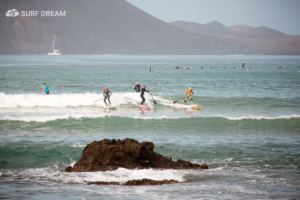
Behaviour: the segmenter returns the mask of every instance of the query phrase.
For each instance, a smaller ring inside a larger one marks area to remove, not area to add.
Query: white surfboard
[[[179,108],[183,108],[183,109],[187,108],[192,109],[199,109],[203,106],[201,105],[195,105],[197,104],[190,105],[176,104],[174,104],[174,107]]]

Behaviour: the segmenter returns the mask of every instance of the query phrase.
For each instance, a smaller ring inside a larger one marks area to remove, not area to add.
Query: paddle
[[[134,88],[134,83],[133,85],[132,81],[130,81],[133,86]]]
[[[179,100],[186,99],[184,98],[180,99],[176,101],[173,101],[173,104],[177,103]]]
[[[94,103],[100,100],[105,99],[103,98],[96,100]]]
[[[155,105],[156,103],[156,102],[153,97],[150,91],[150,88],[147,86],[149,90],[149,92],[154,102]]]

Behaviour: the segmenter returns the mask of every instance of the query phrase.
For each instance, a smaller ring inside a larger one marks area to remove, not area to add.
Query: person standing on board
[[[44,91],[46,95],[49,95],[49,90],[47,85],[45,84],[47,83],[43,83],[43,86],[42,86],[40,91],[39,94],[43,91]]]
[[[144,92],[150,92],[150,90],[148,91],[146,90],[145,85],[142,85],[141,94],[140,96],[142,99],[141,105],[143,105],[145,101],[144,94]],[[147,84],[147,86],[148,86],[148,85]]]
[[[148,69],[151,74],[151,66],[150,64]]]
[[[185,95],[185,99],[183,105],[185,105],[185,104],[187,100],[187,99],[191,99],[191,105],[193,105],[193,100],[192,95],[194,95],[193,91],[192,90],[190,86],[187,91],[186,89]]]
[[[137,81],[135,87],[134,85],[134,90],[136,90],[136,92],[140,92],[140,86],[138,82]]]
[[[106,104],[107,106],[106,101],[107,98],[109,102],[109,106],[111,106],[110,98],[110,94],[111,96],[112,94],[108,88],[106,87],[108,86],[104,86],[103,93],[105,106]]]

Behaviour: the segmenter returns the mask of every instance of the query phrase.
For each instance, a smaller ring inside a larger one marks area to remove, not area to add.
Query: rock
[[[132,185],[130,186],[135,185],[159,185],[166,184],[179,183],[181,182],[171,179],[173,180],[165,180],[159,181],[148,179],[143,179],[139,180],[132,180],[125,182],[125,185]]]
[[[127,138],[128,139],[120,140],[111,139],[113,140],[106,139],[99,141],[95,141],[87,145],[84,149],[80,158],[76,163],[73,168],[70,166],[65,169],[66,172],[91,172],[100,171],[115,170],[120,167],[130,169],[147,169],[151,168],[156,169],[209,169],[205,163],[204,165],[194,164],[190,162],[179,159],[176,161],[172,161],[172,159],[161,155],[153,151],[154,145],[152,142],[144,142],[140,143],[135,140]]]
[[[89,182],[88,185],[93,185],[91,184],[100,185],[120,185],[120,183],[118,182],[107,182],[101,181],[97,181],[95,182]]]

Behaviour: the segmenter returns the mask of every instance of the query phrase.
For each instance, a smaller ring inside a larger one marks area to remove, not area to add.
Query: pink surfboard
[[[150,106],[138,105],[135,106],[145,109],[150,109]]]

